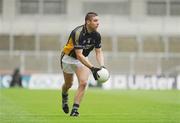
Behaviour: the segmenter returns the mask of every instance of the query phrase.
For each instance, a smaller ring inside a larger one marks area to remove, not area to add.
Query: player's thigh
[[[84,83],[88,81],[89,76],[90,72],[88,67],[87,69],[87,67],[83,65],[84,66],[77,67],[75,72],[77,76],[78,80],[80,83]]]
[[[64,79],[66,84],[72,84],[73,80],[73,78],[74,74],[63,72]]]

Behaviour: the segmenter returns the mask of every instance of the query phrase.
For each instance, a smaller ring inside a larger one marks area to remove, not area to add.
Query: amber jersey
[[[66,45],[64,46],[63,50],[64,54],[65,54],[72,57],[76,58],[75,49],[81,49],[84,51],[82,52],[85,57],[88,56],[91,51],[95,48],[101,48],[101,38],[100,34],[96,31],[90,33],[89,34],[85,25],[81,25],[81,26],[76,27],[71,33],[68,40]]]

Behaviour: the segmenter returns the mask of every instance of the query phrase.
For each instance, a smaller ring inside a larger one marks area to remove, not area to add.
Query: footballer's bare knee
[[[87,84],[87,81],[81,81],[79,84],[80,87],[85,88],[86,88]]]
[[[71,88],[72,84],[72,82],[67,83],[66,81],[64,84],[64,85],[67,89]]]

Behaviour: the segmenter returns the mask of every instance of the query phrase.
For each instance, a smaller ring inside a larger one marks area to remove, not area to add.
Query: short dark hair
[[[91,20],[92,17],[98,16],[98,14],[94,12],[88,12],[85,17],[85,23],[87,20]]]

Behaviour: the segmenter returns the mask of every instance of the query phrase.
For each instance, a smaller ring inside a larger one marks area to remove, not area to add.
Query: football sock
[[[63,101],[62,99],[63,103],[66,103],[67,105],[68,101],[68,93],[62,93],[62,95]]]
[[[69,113],[68,99],[68,94],[67,93],[65,94],[62,93],[62,108],[63,110],[66,114]]]
[[[79,116],[78,110],[79,106],[79,104],[74,103],[73,106],[70,116],[75,116],[75,117]]]
[[[79,104],[74,103],[73,105],[73,109],[71,110],[76,110],[77,111],[79,107]]]

